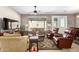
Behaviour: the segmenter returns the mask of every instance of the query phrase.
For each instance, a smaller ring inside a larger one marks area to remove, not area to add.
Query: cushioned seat
[[[6,33],[5,32],[3,36],[8,37],[14,37],[21,36],[21,34],[17,33],[12,34]]]
[[[29,40],[27,36],[23,36],[11,37],[6,37],[2,36],[1,38],[0,36],[0,51],[7,52],[23,52],[29,48]]]

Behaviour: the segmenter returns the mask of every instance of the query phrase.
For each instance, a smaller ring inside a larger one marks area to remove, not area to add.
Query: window
[[[52,16],[52,27],[67,27],[67,16]]]
[[[52,16],[52,27],[58,27],[58,16]]]
[[[47,23],[46,19],[48,18],[44,17],[40,17],[42,16],[38,17],[39,16],[31,17],[31,16],[27,18],[29,18],[28,25],[29,23],[28,29],[35,28],[44,28],[42,29],[47,30]]]
[[[44,28],[44,21],[29,21],[29,28]]]
[[[57,22],[58,20],[56,16],[54,19],[54,25],[53,23],[54,27],[57,27]]]
[[[60,17],[60,27],[65,27],[65,21],[64,17]]]

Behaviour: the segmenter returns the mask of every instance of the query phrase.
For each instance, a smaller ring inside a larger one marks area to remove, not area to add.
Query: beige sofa
[[[29,47],[29,41],[28,36],[17,36],[13,37],[7,36],[9,37],[3,36],[1,36],[0,39],[0,51],[3,52],[22,52],[26,51]]]

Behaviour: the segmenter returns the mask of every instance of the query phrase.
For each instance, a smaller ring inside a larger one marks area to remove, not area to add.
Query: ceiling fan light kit
[[[36,14],[37,16],[37,12],[36,7],[38,6],[34,6],[35,10],[33,11],[35,16]]]

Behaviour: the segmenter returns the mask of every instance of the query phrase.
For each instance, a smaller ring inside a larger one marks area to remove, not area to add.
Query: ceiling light
[[[35,10],[33,11],[36,16],[37,14],[37,12],[36,7],[38,6],[34,6]]]

